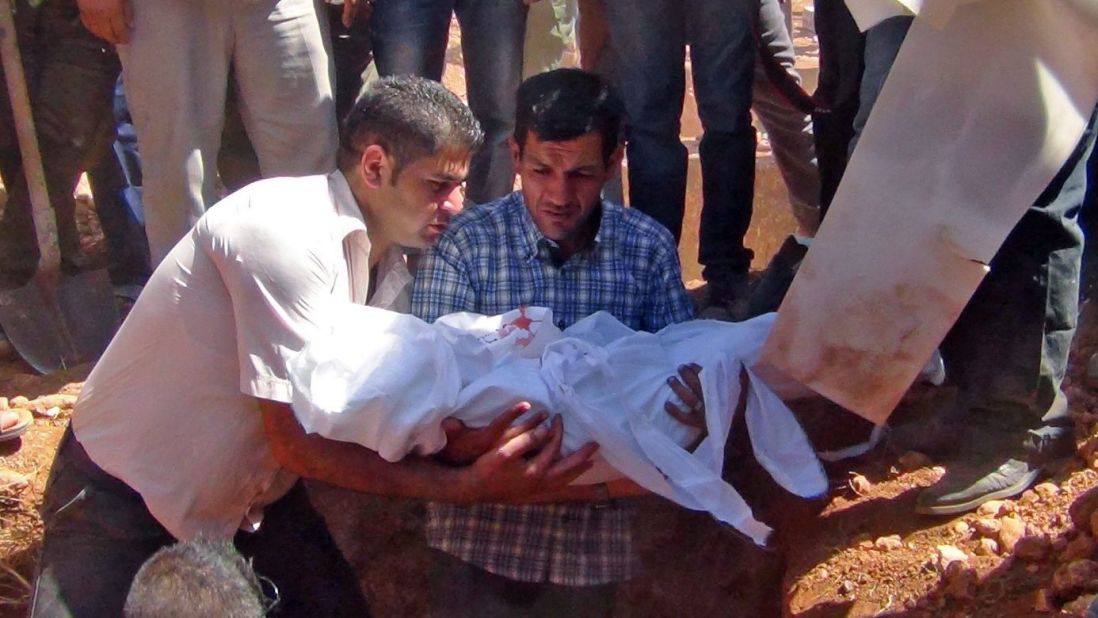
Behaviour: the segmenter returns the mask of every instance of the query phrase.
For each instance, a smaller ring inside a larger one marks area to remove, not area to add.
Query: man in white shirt
[[[511,428],[524,406],[506,412],[485,430],[467,430],[454,421],[442,462],[411,457],[393,465],[363,447],[306,434],[292,413],[286,363],[323,327],[333,307],[352,301],[406,312],[411,278],[402,259],[401,247],[426,248],[437,239],[461,204],[456,197],[482,133],[468,109],[452,94],[428,79],[404,77],[381,80],[365,93],[347,118],[340,150],[340,169],[326,176],[265,179],[229,196],[200,220],[157,269],[126,322],[86,382],[52,472],[45,503],[46,534],[31,616],[118,616],[134,573],[160,546],[197,537],[234,539],[238,547],[280,590],[280,615],[367,615],[355,578],[300,488],[300,477],[317,479],[357,491],[465,503],[513,499],[564,485],[588,467],[593,445],[561,459],[559,420],[549,429],[538,427],[545,414]]]

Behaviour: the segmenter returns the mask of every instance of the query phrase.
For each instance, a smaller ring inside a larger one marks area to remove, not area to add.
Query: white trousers
[[[123,66],[126,95],[137,133],[142,157],[145,219],[154,267],[216,199],[214,191],[229,72],[234,72],[242,116],[264,176],[324,174],[334,169],[338,141],[326,28],[312,0],[141,0],[133,3],[134,21],[131,43],[117,47]]]

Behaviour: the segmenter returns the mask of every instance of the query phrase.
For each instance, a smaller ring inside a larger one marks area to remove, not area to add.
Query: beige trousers
[[[338,141],[326,28],[312,0],[141,0],[133,3],[134,23],[131,43],[117,47],[123,66],[126,95],[137,133],[142,156],[145,222],[154,267],[215,200],[216,163],[223,124],[229,70],[233,71],[239,92],[242,117],[265,177],[325,173],[334,169]]]

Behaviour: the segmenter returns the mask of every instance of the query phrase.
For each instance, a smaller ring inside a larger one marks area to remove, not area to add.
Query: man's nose
[[[544,197],[554,204],[562,206],[569,204],[573,201],[572,189],[571,184],[565,175],[554,175],[545,185]]]
[[[464,186],[457,186],[448,194],[440,204],[440,209],[452,216],[461,212],[464,206]]]

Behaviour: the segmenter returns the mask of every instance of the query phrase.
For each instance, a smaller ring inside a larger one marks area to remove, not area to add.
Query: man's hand
[[[704,436],[707,428],[706,426],[704,400],[699,376],[701,369],[699,365],[693,363],[680,366],[678,370],[678,377],[669,377],[667,383],[686,407],[685,410],[671,401],[665,402],[665,411],[681,423],[688,426],[702,431]]]
[[[671,401],[665,402],[665,411],[683,424],[701,430],[701,435],[686,449],[692,451],[697,447],[707,434],[707,429],[705,415],[705,407],[699,375],[702,368],[696,364],[692,364],[680,366],[677,377],[668,378],[668,384],[686,407],[685,411]],[[740,391],[736,409],[733,415],[742,415],[746,408],[749,377],[746,367],[741,365],[741,370],[739,375]]]
[[[435,456],[439,460],[452,465],[468,465],[487,452],[494,445],[502,439],[507,441],[535,428],[543,423],[549,417],[546,412],[538,412],[518,426],[511,426],[518,418],[530,409],[530,403],[521,402],[495,418],[488,426],[477,429],[470,429],[461,421],[452,417],[444,419],[442,423],[447,439],[447,443],[444,449]]]
[[[459,468],[442,465],[434,459],[409,456],[398,462],[388,462],[372,451],[354,443],[330,440],[317,434],[306,434],[289,404],[259,398],[258,402],[265,433],[276,461],[288,471],[301,477],[315,479],[355,491],[460,504],[514,500],[566,485],[589,468],[596,445],[589,443],[565,458],[559,457],[563,426],[559,418],[554,419],[550,427],[530,425],[523,433],[504,432],[488,451],[468,466]]]
[[[356,17],[361,14],[365,14],[372,10],[373,0],[343,0],[343,9],[341,21],[344,27],[350,28],[355,21]]]
[[[466,485],[463,489],[466,503],[515,501],[532,495],[565,486],[592,466],[591,458],[597,449],[597,444],[588,443],[566,457],[560,457],[560,449],[563,436],[563,424],[559,416],[554,416],[549,429],[539,426],[512,437],[501,437],[492,448],[467,468]]]
[[[122,44],[129,43],[133,25],[133,12],[130,0],[77,0],[82,23],[91,33],[112,44]]]

